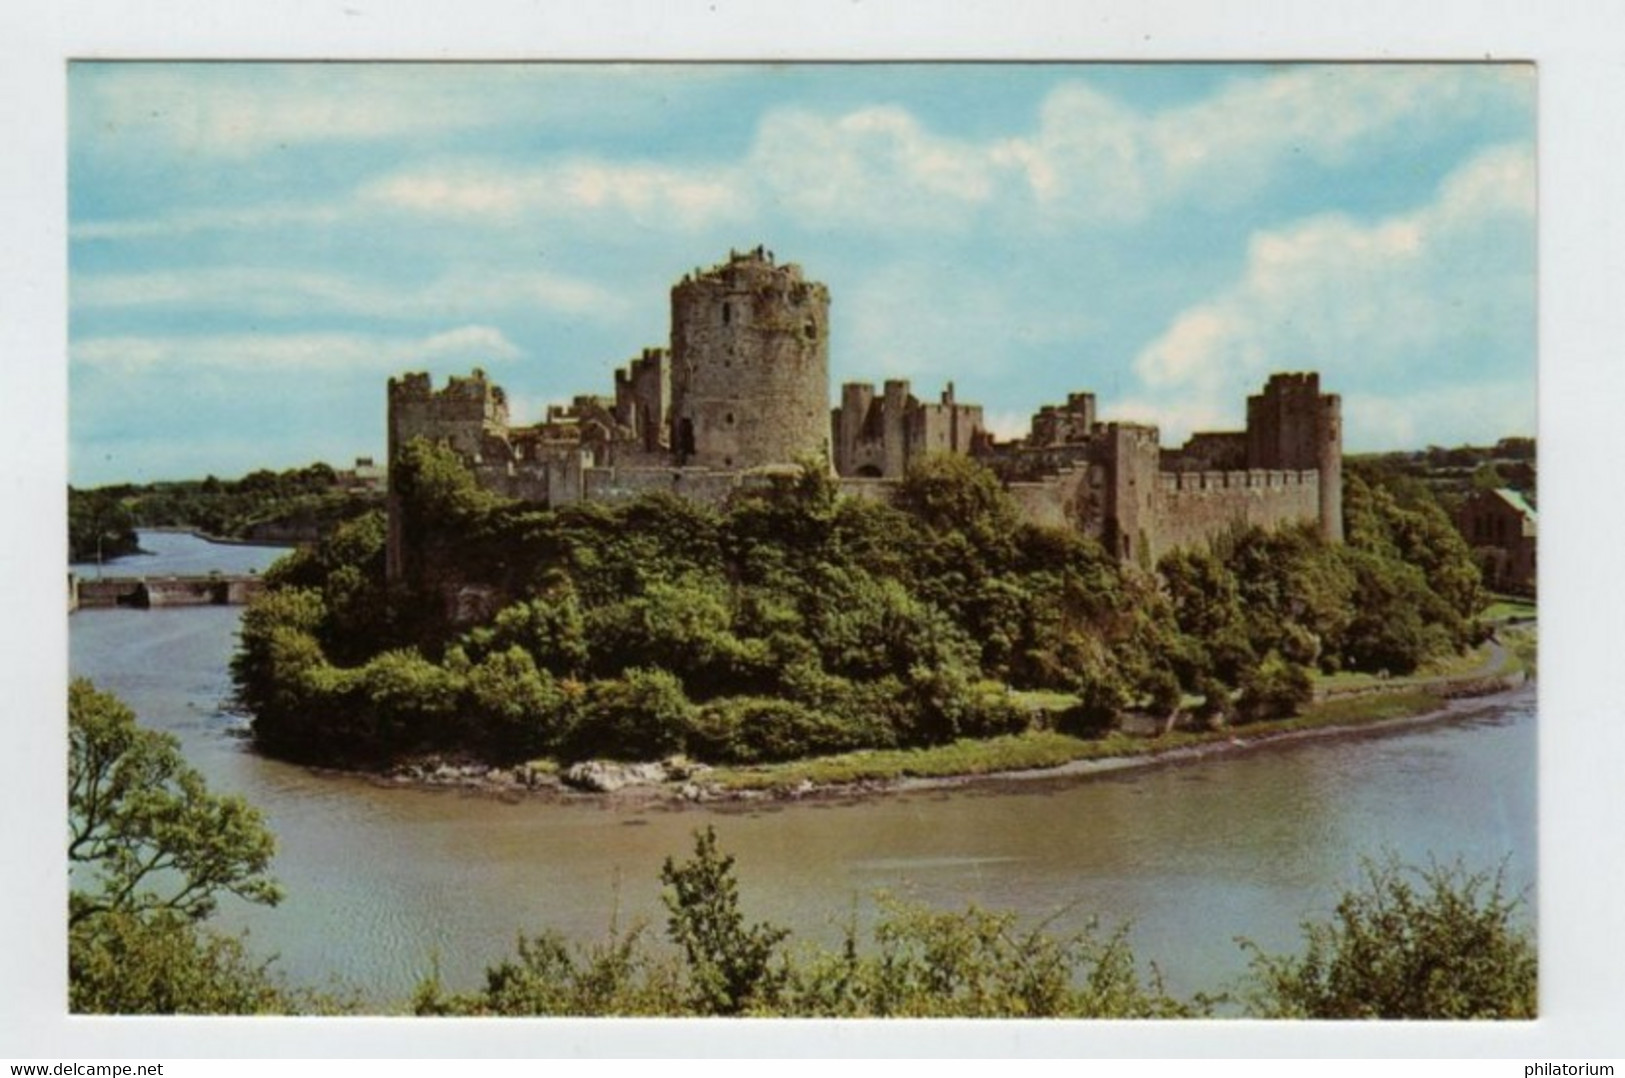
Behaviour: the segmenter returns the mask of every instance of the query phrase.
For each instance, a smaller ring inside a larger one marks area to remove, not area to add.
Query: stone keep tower
[[[796,264],[776,265],[771,254],[760,247],[744,253],[731,252],[728,262],[683,278],[671,292],[671,449],[679,465],[738,470],[765,465],[793,463],[808,456],[829,460],[828,291],[824,284],[806,281]]]
[[[400,529],[401,513],[395,487],[398,457],[411,441],[418,438],[448,446],[474,465],[504,457],[510,423],[505,391],[488,381],[483,370],[476,368],[470,377],[452,377],[443,389],[435,391],[428,373],[411,373],[389,380],[387,422],[389,475],[386,574],[391,580],[401,577],[407,555]]]
[[[1285,373],[1272,375],[1261,394],[1247,398],[1247,466],[1251,469],[1314,471],[1319,472],[1320,531],[1326,542],[1343,542],[1341,430],[1340,396],[1320,393],[1318,373]]]

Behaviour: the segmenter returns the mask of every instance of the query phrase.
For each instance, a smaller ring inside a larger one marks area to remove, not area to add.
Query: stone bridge
[[[68,578],[68,609],[126,607],[145,609],[176,607],[245,604],[264,589],[263,579],[256,575],[213,574],[185,576],[108,577],[84,578],[70,572]]]

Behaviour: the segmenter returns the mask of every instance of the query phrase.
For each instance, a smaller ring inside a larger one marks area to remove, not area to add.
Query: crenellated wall
[[[1253,470],[1222,472],[1160,473],[1157,486],[1156,525],[1149,536],[1149,555],[1152,563],[1174,549],[1201,546],[1234,529],[1252,526],[1272,530],[1288,524],[1318,520],[1320,500],[1319,473],[1312,471],[1295,472]]]
[[[832,455],[835,471],[839,476],[902,478],[911,462],[928,453],[969,454],[979,439],[985,437],[982,406],[956,402],[953,383],[948,383],[938,403],[926,403],[913,396],[908,380],[887,380],[877,397],[871,384],[849,383],[842,386],[841,404],[831,412]]]
[[[1036,411],[1026,438],[1000,444],[985,431],[981,406],[957,402],[951,382],[936,404],[916,400],[907,381],[844,384],[838,406],[828,407],[828,290],[759,247],[682,278],[671,290],[671,349],[647,348],[616,373],[613,397],[577,396],[533,427],[510,428],[505,394],[478,369],[436,391],[425,373],[389,381],[390,460],[418,436],[454,448],[486,489],[517,500],[551,505],[624,500],[659,491],[715,506],[806,461],[831,461],[842,494],[888,503],[911,463],[929,453],[969,454],[995,470],[1026,520],[1074,529],[1097,539],[1117,558],[1148,567],[1169,550],[1206,543],[1236,527],[1315,522],[1328,542],[1342,539],[1340,397],[1321,393],[1317,373],[1277,373],[1247,403],[1247,430],[1197,433],[1180,449],[1162,449],[1155,426],[1098,420],[1095,395],[1082,391]],[[393,578],[405,565],[393,490],[387,563]]]

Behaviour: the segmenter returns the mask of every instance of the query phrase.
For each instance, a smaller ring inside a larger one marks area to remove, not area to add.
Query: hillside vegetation
[[[106,559],[138,551],[136,527],[183,527],[216,537],[247,539],[316,538],[329,533],[341,523],[383,506],[382,493],[349,489],[334,468],[318,463],[278,473],[261,469],[236,480],[206,479],[140,484],[118,484],[89,489],[69,488],[69,540],[71,561]]]
[[[929,457],[907,475],[895,507],[839,497],[821,469],[807,468],[718,511],[671,497],[547,509],[502,500],[482,490],[450,451],[415,442],[396,463],[406,555],[400,580],[384,581],[385,518],[370,513],[271,570],[268,593],[246,611],[234,676],[262,747],[281,755],[325,762],[380,763],[423,751],[461,751],[488,760],[689,757],[715,763],[752,763],[858,750],[904,748],[1021,732],[1037,722],[1092,737],[1128,708],[1232,723],[1291,714],[1308,700],[1311,669],[1403,672],[1471,643],[1484,597],[1468,551],[1437,506],[1350,479],[1346,487],[1347,545],[1323,546],[1309,530],[1238,531],[1209,551],[1176,552],[1150,574],[1121,566],[1080,534],[1024,524],[994,476],[966,457]],[[1020,704],[1012,690],[1052,690],[1070,706],[1037,710]],[[487,617],[454,619],[458,596],[487,606]]]

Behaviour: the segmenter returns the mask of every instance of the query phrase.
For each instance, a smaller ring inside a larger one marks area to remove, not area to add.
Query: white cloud
[[[473,80],[462,78],[413,79],[393,65],[259,64],[245,65],[147,64],[74,64],[74,120],[96,130],[101,146],[160,140],[188,153],[237,158],[287,145],[317,141],[368,140],[487,125],[510,119],[522,100],[502,109],[502,102],[521,95],[481,93]]]
[[[379,210],[505,227],[532,218],[585,219],[597,227],[624,220],[643,228],[689,231],[789,214],[820,225],[891,229],[960,230],[993,213],[1005,227],[1041,228],[1060,223],[1128,227],[1177,201],[1224,209],[1258,193],[1298,159],[1337,165],[1376,137],[1401,131],[1410,135],[1533,105],[1532,69],[1522,66],[1340,64],[1296,66],[1237,78],[1207,98],[1155,112],[1132,107],[1082,81],[1065,82],[1048,93],[1028,135],[979,140],[945,137],[900,105],[873,104],[837,114],[785,107],[764,113],[745,155],[692,165],[567,156],[523,164],[480,158],[412,164],[366,181],[343,204],[195,210],[155,219],[76,222],[75,240],[142,238],[209,230],[253,231],[292,225],[327,225]],[[361,84],[348,94],[318,71],[274,67],[257,80],[227,70],[214,79],[170,68],[137,66],[88,82],[86,111],[108,130],[129,135],[159,123],[162,136],[198,152],[247,153],[282,140],[380,138],[466,125],[512,122],[525,93],[476,97],[472,82],[404,79],[355,67],[344,76]]]
[[[1367,224],[1334,214],[1254,236],[1241,280],[1180,314],[1134,360],[1134,370],[1153,400],[1232,399],[1253,390],[1273,370],[1319,368],[1330,391],[1371,398],[1371,405],[1345,411],[1351,444],[1391,443],[1405,431],[1415,436],[1444,413],[1433,394],[1446,382],[1476,385],[1522,384],[1524,423],[1514,423],[1509,410],[1478,412],[1484,424],[1504,422],[1503,430],[1532,426],[1534,280],[1534,162],[1526,147],[1496,147],[1477,156],[1446,179],[1433,202],[1409,214]]]
[[[510,310],[546,310],[568,315],[610,318],[623,314],[625,299],[591,282],[543,272],[480,273],[467,269],[454,270],[427,284],[407,287],[330,273],[226,267],[180,271],[76,275],[70,283],[70,303],[75,311],[127,308],[223,309],[260,317],[307,317],[314,314],[340,314],[390,318],[477,315]]]
[[[1358,447],[1372,450],[1477,444],[1508,435],[1534,435],[1536,431],[1536,401],[1527,380],[1514,379],[1462,387],[1436,389],[1422,396],[1404,393],[1359,392],[1344,394],[1343,409],[1346,424],[1357,417]]]
[[[523,353],[496,328],[471,324],[417,338],[357,333],[238,334],[187,336],[110,335],[87,338],[69,345],[72,365],[113,374],[136,376],[155,371],[240,371],[295,370],[339,372],[394,372],[408,364],[432,361],[497,362],[518,357]]]
[[[433,359],[447,359],[472,356],[499,359],[512,359],[522,354],[499,330],[486,326],[465,326],[435,334],[407,346],[406,354],[412,358]]]
[[[1006,141],[998,148],[999,159],[1019,167],[1029,191],[1042,207],[1072,219],[1102,223],[1135,223],[1159,206],[1180,198],[1217,206],[1230,205],[1262,188],[1291,160],[1301,156],[1326,165],[1342,162],[1368,138],[1402,129],[1410,133],[1504,110],[1532,108],[1532,68],[1515,66],[1351,64],[1295,67],[1259,78],[1241,78],[1217,94],[1188,105],[1153,113],[1132,110],[1080,82],[1056,88],[1045,101],[1035,135]]]
[[[1148,211],[1160,188],[1160,162],[1150,120],[1083,84],[1068,84],[1050,92],[1041,109],[1037,136],[1007,140],[997,148],[998,160],[1018,166],[1028,191],[1041,207],[1066,210],[1069,216],[1099,222],[1140,220]]]
[[[551,217],[598,215],[608,218],[630,218],[641,224],[695,229],[746,216],[750,211],[748,190],[741,188],[728,170],[689,170],[634,162],[618,163],[594,159],[578,159],[535,166],[509,166],[493,162],[462,162],[407,169],[367,183],[357,195],[363,205],[442,217],[510,222],[523,216]]]
[[[822,222],[878,222],[892,225],[927,226],[951,225],[962,210],[986,204],[995,193],[998,162],[991,148],[931,134],[906,110],[893,106],[874,106],[831,117],[800,109],[784,109],[768,113],[761,121],[745,172],[764,187],[766,196],[792,213],[816,215]]]
[[[93,133],[99,151],[117,147],[135,153],[156,140],[193,154],[234,158],[310,142],[356,142],[481,129],[571,125],[637,129],[660,121],[680,98],[694,90],[704,97],[712,85],[749,76],[749,69],[720,65],[696,65],[660,70],[659,93],[650,93],[649,68],[640,64],[518,63],[514,64],[286,63],[177,63],[75,61],[69,68],[74,127]]]
[[[1173,447],[1182,444],[1191,434],[1202,431],[1240,430],[1245,426],[1245,400],[1243,395],[1226,398],[1195,397],[1169,400],[1143,395],[1132,395],[1101,401],[1101,418],[1107,421],[1156,425],[1162,446]]]
[[[204,232],[265,231],[293,225],[306,226],[329,226],[344,220],[344,211],[338,206],[314,204],[302,205],[283,204],[228,208],[208,208],[152,217],[94,220],[71,223],[69,237],[76,241],[114,241],[187,236]]]

